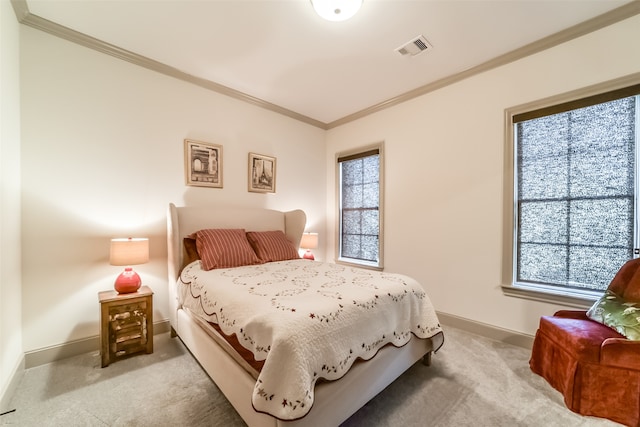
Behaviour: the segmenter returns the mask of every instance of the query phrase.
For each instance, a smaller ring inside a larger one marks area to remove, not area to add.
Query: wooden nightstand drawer
[[[136,329],[140,329],[144,328],[146,321],[145,316],[138,316],[125,319],[113,319],[110,324],[111,329],[116,332],[127,330]]]
[[[148,340],[146,328],[146,320],[140,320],[142,321],[130,322],[124,325],[118,322],[112,322],[110,333],[114,335],[111,340],[114,353],[118,356],[130,353],[146,350],[146,346]]]
[[[113,320],[126,319],[132,316],[138,316],[146,314],[146,301],[141,301],[134,304],[126,304],[118,306],[109,306],[109,313]]]
[[[102,367],[106,367],[117,358],[140,352],[153,353],[153,304],[152,300],[153,292],[146,286],[142,286],[136,293],[119,294],[115,291],[99,292],[99,300],[101,307],[101,351]]]
[[[117,341],[112,344],[112,350],[116,357],[134,353],[141,352],[146,350],[146,339],[143,343],[143,340],[138,338],[139,339],[129,339],[125,341]]]

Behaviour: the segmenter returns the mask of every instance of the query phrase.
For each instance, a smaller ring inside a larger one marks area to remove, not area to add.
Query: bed
[[[178,336],[249,426],[290,426],[315,425],[338,426],[420,359],[426,364],[430,363],[432,353],[439,349],[444,339],[434,311],[428,314],[432,320],[416,333],[408,333],[406,337],[394,337],[387,339],[392,343],[371,349],[355,349],[364,352],[364,357],[353,357],[331,373],[323,372],[324,366],[314,373],[313,386],[307,402],[297,402],[296,406],[275,397],[276,404],[268,400],[275,394],[267,395],[259,386],[262,380],[268,378],[272,388],[284,386],[285,380],[278,384],[273,375],[278,365],[273,362],[268,370],[269,359],[263,360],[265,368],[257,372],[245,358],[234,352],[224,335],[232,331],[239,340],[246,332],[235,324],[235,320],[226,322],[211,295],[212,290],[195,292],[197,281],[211,273],[215,275],[214,283],[224,276],[232,276],[238,287],[248,293],[240,298],[251,299],[258,285],[267,282],[262,275],[327,276],[342,275],[346,269],[336,264],[304,260],[295,260],[261,263],[244,267],[216,269],[204,273],[199,270],[206,260],[188,263],[191,254],[185,246],[185,239],[202,230],[244,230],[258,234],[265,232],[280,232],[297,249],[306,223],[306,216],[301,209],[287,212],[265,209],[200,206],[178,207],[170,203],[167,216],[168,234],[168,258],[170,321],[173,336]],[[298,310],[306,314],[298,318],[301,325],[306,322],[314,329],[322,313],[307,315],[308,311]],[[372,274],[370,270],[347,268],[353,282]],[[297,349],[288,353],[302,353],[297,364],[315,358],[309,349]],[[429,298],[414,288],[408,292],[422,294],[431,310]],[[265,353],[278,353],[273,345]],[[384,275],[390,280],[399,280],[395,275]],[[290,314],[297,310],[279,307]],[[271,305],[282,304],[271,297]],[[261,347],[252,341],[254,352]],[[233,291],[220,299],[235,296]],[[201,311],[193,302],[200,301]],[[250,280],[259,280],[251,286]],[[306,338],[297,341],[314,341]]]

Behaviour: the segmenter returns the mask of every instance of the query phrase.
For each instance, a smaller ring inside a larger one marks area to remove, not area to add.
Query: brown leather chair
[[[588,318],[585,311],[562,310],[551,316],[542,316],[533,346],[530,366],[533,372],[545,378],[549,384],[563,394],[565,403],[570,410],[580,414],[606,418],[630,426],[640,426],[640,341],[631,341],[611,328]],[[624,264],[607,288],[627,301],[640,302],[640,259],[634,259]]]

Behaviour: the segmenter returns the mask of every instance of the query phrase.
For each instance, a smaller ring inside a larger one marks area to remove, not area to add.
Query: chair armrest
[[[555,313],[554,316],[557,317],[565,318],[580,319],[584,320],[588,319],[586,315],[586,311],[582,310],[583,311],[569,310],[560,310]]]
[[[604,365],[613,366],[627,369],[640,370],[640,341],[635,341],[624,338],[609,338],[604,340],[601,346],[600,363]]]

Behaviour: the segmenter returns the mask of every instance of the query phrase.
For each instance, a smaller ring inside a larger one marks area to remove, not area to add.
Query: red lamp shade
[[[300,245],[301,249],[307,249],[303,256],[304,259],[314,260],[315,258],[313,254],[310,249],[314,249],[318,247],[318,233],[303,233]]]
[[[113,265],[127,266],[146,263],[149,259],[148,239],[144,238],[119,238],[111,240],[110,255],[110,264]],[[141,287],[141,280],[138,274],[130,267],[126,267],[124,271],[116,278],[114,285],[115,290],[119,293],[128,293],[135,292]]]

